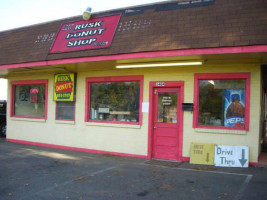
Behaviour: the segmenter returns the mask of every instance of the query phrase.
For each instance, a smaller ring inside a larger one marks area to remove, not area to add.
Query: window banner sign
[[[51,53],[86,50],[91,49],[106,48],[110,46],[121,15],[117,14],[118,15],[107,16],[105,17],[93,18],[87,21],[84,20],[62,24],[51,49],[50,52]]]
[[[243,89],[226,89],[225,92],[224,97],[225,95],[224,112],[224,126],[229,127],[244,128],[245,107],[245,90]]]
[[[75,74],[73,73],[69,74],[59,74],[55,75],[54,86],[54,100],[57,101],[74,101],[75,83]]]

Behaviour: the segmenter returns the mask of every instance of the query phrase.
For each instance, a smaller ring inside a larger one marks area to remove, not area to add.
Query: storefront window
[[[29,84],[32,82],[30,81],[26,81],[24,82],[16,82],[12,83],[13,87],[13,103],[11,106],[13,110],[12,111],[12,116],[20,117],[39,118],[45,118],[46,112],[46,81],[32,81],[33,84]]]
[[[75,102],[63,102],[65,101],[59,102],[58,100],[56,108],[56,120],[67,120],[74,121],[75,119]]]
[[[116,77],[107,82],[103,81],[95,82],[90,82],[88,85],[89,94],[90,94],[89,100],[88,117],[88,121],[103,121],[107,122],[124,123],[140,123],[140,87],[141,85],[139,80],[116,81],[120,78]],[[113,82],[112,80],[117,80]]]
[[[198,94],[197,98],[198,102],[198,108],[197,127],[219,127],[241,129],[245,129],[247,121],[248,115],[245,114],[249,109],[248,105],[247,92],[249,92],[247,86],[247,78],[241,78],[236,74],[236,79],[229,77],[225,77],[225,78],[218,76],[218,78],[209,79],[208,80],[209,76],[205,77],[208,79],[197,80]]]

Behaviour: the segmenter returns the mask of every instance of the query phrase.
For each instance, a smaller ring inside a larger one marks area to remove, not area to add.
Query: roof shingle
[[[189,2],[194,2],[185,0],[168,3],[163,3],[140,7],[132,7],[133,14],[128,9],[118,10],[96,14],[95,17],[117,13],[123,13],[110,48],[49,54],[49,52],[61,24],[68,22],[81,20],[81,17],[75,17],[46,23],[3,32],[0,32],[0,65],[9,64],[60,59],[104,55],[111,55],[127,53],[169,50],[200,48],[222,47],[252,45],[267,45],[267,0],[252,0],[248,1],[236,0],[218,0],[198,1],[203,3],[199,6],[186,6],[178,3]],[[202,4],[207,1],[209,4]],[[174,9],[173,5],[177,5]]]

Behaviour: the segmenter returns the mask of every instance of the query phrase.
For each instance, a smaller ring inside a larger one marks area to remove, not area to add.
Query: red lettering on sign
[[[71,82],[59,82],[57,83],[56,83],[55,87],[55,91],[56,93],[71,92],[73,91],[73,83]]]

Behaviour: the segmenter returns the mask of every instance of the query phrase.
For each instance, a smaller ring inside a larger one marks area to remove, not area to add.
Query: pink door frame
[[[152,81],[154,82],[150,82],[149,89],[149,115],[148,134],[148,159],[152,159],[152,147],[153,127],[153,93],[155,88],[179,88],[180,90],[179,98],[179,102],[182,103],[184,102],[184,82],[182,81]],[[178,162],[181,162],[185,160],[182,156],[183,135],[183,112],[181,109],[177,117],[179,119],[178,124],[178,129],[179,127],[178,134]],[[180,104],[180,108],[182,107]]]
[[[179,121],[180,123],[179,113],[181,112],[180,95],[180,88],[161,87],[161,88],[154,89],[153,108],[153,118],[152,122],[154,122],[153,124],[152,141],[152,158],[157,159],[178,161],[178,152],[179,142],[178,144],[179,138],[178,140],[179,132]],[[158,116],[159,102],[161,106],[162,105],[159,101],[159,96],[160,94],[166,96],[170,94],[176,94],[177,96],[176,104],[177,114],[176,119],[177,119],[176,123],[158,122]]]

